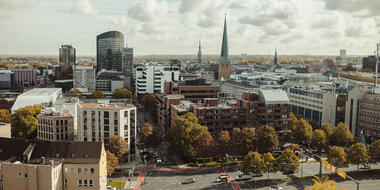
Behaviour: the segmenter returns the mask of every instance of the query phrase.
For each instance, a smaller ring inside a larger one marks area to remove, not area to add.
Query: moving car
[[[187,178],[186,180],[181,183],[183,184],[187,184],[194,183],[196,181],[195,178]]]
[[[276,185],[269,187],[269,190],[283,190],[283,188],[277,185]]]
[[[252,176],[250,175],[240,174],[236,177],[235,181],[241,181],[248,180],[252,179]]]
[[[219,176],[215,179],[216,184],[217,183],[224,182],[227,182],[229,177],[229,175],[227,174],[223,174]]]

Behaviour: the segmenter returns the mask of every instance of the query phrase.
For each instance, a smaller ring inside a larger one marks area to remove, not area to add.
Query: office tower
[[[123,73],[128,75],[129,74],[133,74],[133,48],[125,47],[127,48],[123,48],[122,52],[123,68]]]
[[[60,49],[59,47],[59,56],[60,70],[58,74],[57,79],[67,79],[72,78],[73,68],[74,67],[76,66],[76,49],[71,45],[62,45]]]
[[[199,45],[198,52],[197,63],[200,64],[202,63],[202,57],[201,46],[201,42],[199,39]]]
[[[340,49],[340,57],[345,58],[346,56],[346,49]]]
[[[226,17],[225,15],[224,26],[223,37],[222,41],[222,45],[221,54],[219,59],[218,68],[217,79],[219,80],[223,78],[229,78],[230,76],[231,66],[231,62],[229,58],[228,42],[227,35],[227,28]]]
[[[95,83],[96,85],[95,76],[95,70],[93,66],[77,66],[74,71],[73,83],[73,87],[79,89],[84,92],[90,92],[95,91]]]
[[[98,72],[103,69],[108,70],[113,70],[122,72],[123,70],[123,61],[122,54],[124,46],[124,37],[122,33],[118,31],[110,31],[101,34],[97,36],[97,72]]]

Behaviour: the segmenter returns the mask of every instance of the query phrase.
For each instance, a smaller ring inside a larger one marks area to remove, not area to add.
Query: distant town
[[[334,189],[378,189],[380,164],[380,91],[378,75],[379,67],[379,44],[373,44],[375,53],[369,52],[367,56],[349,56],[349,49],[336,49],[336,56],[281,55],[281,49],[273,48],[273,55],[229,55],[227,20],[225,16],[220,44],[220,55],[203,55],[201,39],[193,55],[158,55],[134,56],[134,48],[126,45],[124,33],[117,31],[108,31],[96,36],[96,57],[86,56],[79,57],[75,45],[65,44],[57,48],[58,58],[54,56],[0,56],[0,190],[51,190],[98,189],[103,190],[126,189],[143,190],[192,189],[268,189],[272,190],[293,189],[325,189],[329,184]]]

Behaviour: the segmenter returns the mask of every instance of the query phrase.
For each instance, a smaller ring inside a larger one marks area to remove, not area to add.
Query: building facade
[[[14,73],[10,70],[0,70],[0,89],[10,89],[12,87],[14,79]]]
[[[24,68],[20,69],[12,69],[12,71],[14,74],[14,83],[18,83],[22,85],[23,86],[36,86],[37,84],[37,72],[35,68]]]
[[[6,123],[0,122],[0,137],[7,138],[11,138],[11,125],[10,123]]]
[[[73,74],[73,69],[76,65],[76,49],[71,45],[62,45],[60,49],[59,47],[59,62],[61,67],[59,77],[56,79],[65,79],[72,78]]]
[[[106,152],[102,143],[98,142],[57,142],[29,141],[4,138],[0,138],[0,146],[4,151],[0,156],[0,189],[6,190],[10,189],[25,190],[68,190],[91,189],[103,190],[107,188]]]
[[[366,56],[368,57],[363,57],[362,62],[362,69],[369,69],[373,72],[377,71],[376,70],[376,57],[374,56]],[[380,67],[379,66],[378,71],[380,71]]]
[[[370,93],[372,94],[366,94],[363,99],[360,103],[360,106],[359,111],[360,109],[359,118],[359,128],[357,132],[359,135],[361,131],[363,131],[365,136],[370,137],[372,137],[374,141],[375,140],[380,138],[380,94],[374,94]]]
[[[73,84],[73,88],[82,89],[86,89],[86,92],[91,92],[95,91],[95,83],[96,85],[95,76],[95,70],[93,66],[76,66],[74,71]]]
[[[56,112],[54,108],[48,108],[50,109],[45,109],[42,113],[37,116],[37,139],[41,141],[74,141],[74,119],[72,115],[67,111],[62,112],[62,113],[57,111]]]
[[[123,58],[122,54],[124,46],[124,36],[121,32],[117,31],[110,31],[101,34],[97,36],[97,72],[103,69],[108,70],[113,70],[122,72],[123,70]]]
[[[140,66],[136,67],[135,72],[135,81],[136,87],[135,91],[137,95],[147,93],[151,94],[155,94],[164,93],[164,83],[174,81],[174,82],[179,80],[180,66],[174,65],[160,65],[152,63],[153,64],[149,64],[142,66]]]
[[[84,103],[79,104],[78,117],[78,140],[86,142],[94,141],[107,142],[112,137],[116,135],[121,137],[123,139],[128,143],[131,155],[133,155],[135,150],[136,136],[136,107],[132,105],[119,106],[114,104]]]

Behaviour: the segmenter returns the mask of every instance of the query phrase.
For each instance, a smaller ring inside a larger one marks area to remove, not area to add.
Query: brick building
[[[51,108],[46,110],[37,116],[37,139],[43,141],[74,141],[74,119],[72,115],[66,110],[62,112],[58,112]]]
[[[370,137],[374,137],[372,138],[376,139],[380,138],[380,94],[365,94],[363,100],[360,101],[360,106],[359,111],[360,109],[359,118],[359,128],[357,132],[358,135],[362,130],[364,132],[365,136]]]

